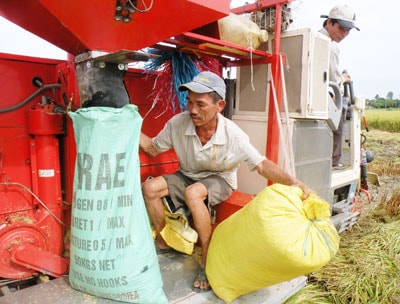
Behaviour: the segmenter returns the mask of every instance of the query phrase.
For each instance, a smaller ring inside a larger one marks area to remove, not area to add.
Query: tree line
[[[388,92],[386,96],[386,99],[385,97],[381,97],[377,94],[374,99],[366,99],[366,106],[369,108],[383,109],[392,108],[399,108],[400,106],[400,99],[396,98],[394,98],[394,96],[393,92]]]

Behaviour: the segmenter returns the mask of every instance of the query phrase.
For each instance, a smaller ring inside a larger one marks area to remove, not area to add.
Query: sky
[[[328,14],[330,9],[337,4],[347,4],[353,8],[356,13],[356,23],[361,31],[352,30],[348,36],[340,44],[340,64],[342,69],[347,69],[353,81],[355,95],[373,99],[377,96],[386,97],[388,92],[392,92],[394,98],[400,98],[400,36],[396,20],[400,9],[400,1],[388,0],[373,1],[369,0],[341,0],[337,1],[327,0],[295,0],[290,3],[293,21],[289,29],[295,29],[308,27],[316,31],[320,29],[324,19],[320,18],[320,14]],[[58,59],[66,59],[67,55],[64,51],[48,43],[42,39],[22,29],[4,18],[0,17],[0,52]],[[231,7],[236,7],[245,4],[246,0],[231,0]],[[255,0],[247,0],[251,3]]]

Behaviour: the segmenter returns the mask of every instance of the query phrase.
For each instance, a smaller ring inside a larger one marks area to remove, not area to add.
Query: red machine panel
[[[139,112],[143,118],[142,131],[149,136],[155,136],[163,128],[165,123],[175,114],[172,110],[159,105],[152,108],[154,100],[148,98],[153,88],[156,74],[151,75],[145,74],[140,70],[129,70],[124,79],[125,84],[128,91],[131,103],[137,105]],[[141,174],[141,178],[143,182],[148,176],[158,176],[162,174],[166,174],[175,172],[179,166],[179,162],[174,152],[172,150],[161,154],[156,157],[152,158],[147,157],[144,153],[140,152]]]
[[[3,97],[0,109],[0,269],[0,277],[19,279],[28,277],[39,271],[58,276],[63,274],[67,269],[68,261],[62,258],[64,232],[62,192],[60,178],[59,138],[64,132],[64,114],[54,111],[59,101],[59,90],[57,67],[60,61],[33,58],[0,54],[0,91]],[[55,263],[49,263],[49,259],[53,259]]]
[[[32,84],[32,79],[36,76],[40,76],[45,84],[54,82],[54,68],[59,61],[52,60],[47,60],[46,64],[20,56],[0,55],[0,92],[2,92],[2,102],[0,108],[0,172],[2,181],[16,181],[31,188],[31,174],[30,139],[27,121],[29,109],[37,105],[41,100],[39,96],[24,105],[23,102],[30,95],[37,90]],[[32,204],[32,196],[22,192],[17,191],[13,192],[0,192],[0,197],[2,202],[1,206],[0,215],[21,208],[26,209],[28,204]],[[21,104],[19,108],[12,109],[17,106]],[[51,95],[51,91],[46,93]],[[11,202],[6,204],[3,202]]]
[[[0,15],[59,47],[74,55],[90,50],[113,52],[124,49],[131,50],[138,50],[152,45],[168,38],[196,28],[219,19],[229,14],[229,0],[185,0],[163,1],[148,0],[129,2],[137,3],[137,7],[140,11],[135,10],[131,15],[125,8],[128,1],[64,0],[35,0],[25,1],[3,0],[0,3]],[[117,8],[120,3],[122,19],[118,21],[118,13]],[[147,4],[147,10],[142,4]]]

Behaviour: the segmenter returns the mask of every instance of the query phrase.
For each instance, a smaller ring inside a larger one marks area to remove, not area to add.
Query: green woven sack
[[[100,297],[132,303],[167,303],[157,257],[154,246],[149,221],[141,192],[140,169],[138,146],[142,120],[135,105],[127,105],[122,108],[97,107],[80,109],[69,113],[73,123],[77,152],[74,179],[74,194],[72,210],[70,266],[69,280],[72,288]]]

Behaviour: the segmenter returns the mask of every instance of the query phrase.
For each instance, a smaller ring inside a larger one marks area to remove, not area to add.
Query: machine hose
[[[4,113],[13,111],[23,106],[29,102],[33,99],[38,95],[44,91],[47,90],[61,87],[61,84],[47,84],[49,85],[44,85],[42,86],[32,94],[28,97],[19,103],[13,106],[8,107],[4,108],[0,108],[0,113]]]

